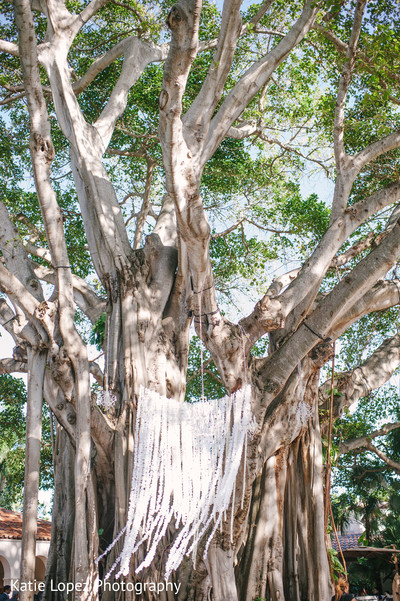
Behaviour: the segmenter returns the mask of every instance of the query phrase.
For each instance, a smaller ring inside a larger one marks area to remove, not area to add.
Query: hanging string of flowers
[[[192,554],[195,560],[198,542],[207,534],[204,556],[206,556],[211,541],[229,507],[234,492],[236,479],[246,445],[247,434],[252,425],[251,398],[251,386],[246,386],[234,394],[220,399],[210,401],[203,399],[196,403],[180,403],[147,389],[141,388],[138,401],[132,482],[124,542],[122,551],[107,575],[106,580],[117,569],[116,578],[128,575],[131,557],[141,545],[146,544],[146,554],[142,562],[136,569],[137,573],[152,563],[159,544],[173,518],[179,531],[169,551],[164,577],[168,579],[172,571],[178,568],[185,556]],[[110,550],[122,536],[122,531],[98,560]]]

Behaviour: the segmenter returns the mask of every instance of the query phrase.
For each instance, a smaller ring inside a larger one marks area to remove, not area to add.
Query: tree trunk
[[[303,398],[313,398],[313,415],[302,428],[299,435],[268,458],[253,484],[251,505],[246,527],[247,535],[243,549],[239,551],[239,559],[236,569],[239,593],[239,599],[250,601],[258,597],[274,601],[320,601],[330,598],[331,589],[325,539],[323,512],[323,474],[322,449],[315,387],[318,379],[314,376],[309,382]]]
[[[28,354],[29,377],[28,382],[26,439],[25,466],[24,488],[22,540],[21,559],[21,583],[28,585],[21,590],[21,601],[32,601],[34,592],[32,588],[35,578],[35,568],[38,499],[39,483],[40,459],[42,423],[42,412],[44,373],[46,361],[46,352],[29,349]]]
[[[52,532],[50,550],[47,561],[44,600],[65,601],[67,597],[66,591],[59,590],[59,584],[70,581],[71,569],[73,562],[73,538],[75,519],[74,471],[75,453],[66,431],[58,426],[56,438],[55,459],[55,488],[52,517]]]
[[[258,597],[274,601],[320,601],[330,598],[331,593],[323,517],[322,452],[318,413],[318,372],[310,361],[303,364],[304,373],[295,371],[278,401],[285,397],[286,406],[294,405],[293,415],[283,427],[285,431],[276,437],[272,426],[268,454],[253,482],[247,485],[244,507],[240,509],[240,501],[235,504],[234,544],[230,543],[227,522],[215,537],[204,562],[199,551],[195,567],[190,559],[186,559],[170,581],[175,591],[145,590],[140,597],[145,601],[178,599],[184,601],[252,601]],[[97,527],[100,535],[100,552],[104,551],[125,524],[128,508],[133,456],[135,408],[133,404],[121,414],[118,428],[113,437],[114,458],[111,463],[103,457],[100,445],[92,461],[92,477],[96,494]],[[58,477],[62,470],[57,470],[52,547],[47,574],[47,583],[50,578],[62,582],[67,578],[69,567],[67,547],[71,548],[74,516],[69,481]],[[163,376],[150,367],[141,377],[142,381],[163,394],[172,390],[168,377],[168,366],[171,360],[164,330],[153,323],[146,326],[137,326],[136,351],[144,354],[145,365],[151,366],[150,355],[163,367]],[[168,549],[176,532],[172,523],[151,566],[136,576],[133,571],[125,583],[165,585],[163,575]],[[133,290],[129,302],[123,298],[124,319],[137,319],[142,313]],[[107,573],[121,550],[122,539],[99,564],[100,579]],[[63,472],[73,474],[73,451],[67,443],[58,461],[62,461]],[[100,591],[105,601],[134,598],[130,592],[113,591],[106,587]],[[300,400],[308,404],[310,415],[299,421],[296,411]],[[118,389],[114,381],[113,385],[120,398],[127,397],[127,380],[119,380]],[[47,586],[46,600],[64,601],[65,595],[50,592]],[[145,554],[141,547],[134,557],[133,566],[139,565]],[[117,366],[115,373],[127,373],[126,363],[123,369]],[[241,482],[238,480],[236,499],[240,497]],[[118,413],[118,402],[111,412]],[[136,382],[133,395],[127,398],[136,398]],[[180,389],[175,378],[175,390]],[[268,419],[272,422],[273,409]],[[259,449],[255,455],[259,461]]]

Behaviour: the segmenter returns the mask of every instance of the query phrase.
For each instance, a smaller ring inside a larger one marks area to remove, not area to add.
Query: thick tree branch
[[[258,124],[254,122],[243,122],[236,126],[233,126],[229,128],[227,135],[228,136],[234,139],[241,140],[260,132],[260,128]]]
[[[301,15],[289,32],[269,53],[250,67],[226,97],[216,115],[212,120],[202,153],[202,166],[206,163],[213,154],[227,134],[229,129],[248,105],[251,100],[266,83],[274,71],[286,58],[292,49],[300,43],[311,27],[318,9],[315,3],[307,0]]]
[[[28,369],[28,366],[26,362],[17,361],[11,358],[4,358],[0,360],[0,375],[8,374],[13,373],[27,373]]]
[[[382,139],[375,142],[365,148],[352,158],[358,173],[366,164],[371,162],[383,154],[392,150],[400,147],[400,131],[396,131]]]
[[[101,8],[106,5],[109,0],[91,0],[87,6],[83,9],[79,15],[75,16],[71,24],[69,25],[70,29],[71,43],[79,31],[88,21],[92,19]]]
[[[95,78],[103,70],[126,52],[127,48],[132,44],[133,37],[130,37],[119,42],[104,54],[96,58],[82,77],[74,83],[72,87],[76,95],[79,95]],[[160,62],[165,61],[168,55],[169,47],[168,43],[153,46],[156,58],[152,62]],[[214,48],[217,43],[217,39],[205,41],[200,42],[198,51],[199,53]]]
[[[242,22],[240,11],[241,0],[224,0],[221,25],[216,49],[205,80],[199,93],[189,109],[183,119],[184,125],[185,137],[191,136],[191,146],[194,151],[196,137],[200,135],[203,140],[214,112],[222,94],[232,63],[238,40],[242,30]]]
[[[157,221],[153,232],[159,236],[163,245],[166,246],[177,248],[178,243],[177,234],[176,218],[175,205],[172,196],[166,194],[163,199],[161,210],[157,218]]]
[[[10,299],[13,304],[21,309],[24,314],[26,319],[35,329],[38,337],[36,341],[36,345],[48,343],[48,339],[52,337],[53,326],[51,312],[50,313],[44,307],[43,303],[39,303],[35,297],[31,294],[14,274],[9,271],[0,263],[0,288]]]
[[[40,302],[43,300],[43,292],[40,283],[36,277],[32,268],[31,263],[24,248],[19,232],[11,220],[4,204],[0,200],[0,246],[6,266],[13,274],[17,276],[28,291]]]
[[[231,68],[238,39],[256,26],[272,5],[273,0],[266,0],[260,7],[258,11],[249,22],[241,26],[241,18],[239,10],[241,2],[237,0],[225,0],[223,7],[222,20],[219,36],[216,42],[216,50],[206,78],[198,95],[183,118],[185,136],[193,152],[200,151],[209,128],[210,121],[221,98],[226,81]],[[251,135],[243,129],[235,128],[230,128],[229,135],[238,139]],[[199,52],[203,51],[201,43],[199,47]],[[284,38],[286,34],[279,34]]]
[[[169,49],[168,45],[157,46],[135,37],[131,37],[121,42],[123,46],[124,61],[119,79],[115,85],[108,101],[101,114],[94,125],[98,132],[102,140],[104,149],[106,149],[113,133],[116,121],[121,115],[125,109],[129,91],[148,65],[153,62],[157,62],[165,60]]]
[[[363,316],[374,311],[383,311],[400,303],[400,282],[397,280],[388,281],[387,279],[379,282],[374,286],[367,293],[351,306],[351,307],[346,313],[342,315],[340,319],[332,323],[328,333],[329,337],[335,340],[341,336],[350,326]]]
[[[176,220],[178,228],[179,260],[177,280],[174,293],[177,303],[181,303],[185,297],[192,297],[191,305],[194,314],[196,330],[211,352],[228,390],[236,390],[243,382],[243,354],[241,333],[225,320],[218,309],[209,251],[210,229],[205,213],[200,195],[200,175],[199,162],[193,155],[183,135],[181,118],[182,106],[182,97],[191,65],[197,50],[199,3],[191,1],[178,3],[171,11],[168,20],[172,33],[170,53],[165,65],[163,87],[160,97],[160,141],[162,146],[167,190],[175,205]],[[231,333],[237,348],[229,367],[223,360],[223,349],[226,343],[232,343]],[[187,322],[192,318],[185,310],[185,318]],[[184,332],[186,327],[183,323]]]
[[[0,298],[0,323],[10,335],[11,335],[15,342],[17,342],[17,333],[15,330],[15,322],[17,321],[18,317],[12,310],[9,306],[4,298]]]
[[[6,40],[0,40],[0,52],[5,52],[6,54],[10,54],[13,56],[19,56],[19,51],[18,44],[14,44],[14,42],[9,42]]]
[[[243,28],[242,29],[242,34],[246,33],[250,28],[251,26],[255,27],[260,21],[267,12],[273,3],[273,0],[266,0],[260,7],[256,14],[250,19],[249,23],[244,24]]]
[[[43,52],[41,60],[47,71],[52,88],[56,112],[63,132],[71,144],[72,167],[90,251],[96,271],[106,285],[111,273],[115,275],[115,271],[128,263],[131,249],[124,222],[115,192],[101,159],[105,150],[104,144],[96,128],[87,123],[72,88],[70,73],[67,62],[68,39],[61,36],[53,40],[50,38],[47,52]],[[60,46],[57,52],[51,52],[52,44]]]
[[[68,255],[63,228],[63,221],[60,207],[50,181],[50,168],[54,155],[54,148],[52,143],[46,103],[41,85],[36,40],[31,9],[27,0],[16,0],[16,23],[19,30],[19,40],[22,68],[29,110],[31,131],[30,144],[30,149],[34,171],[35,182],[53,264],[57,271],[57,284],[59,292],[60,314],[60,325],[64,324],[73,340],[74,336],[72,325],[74,314],[72,288],[72,279]]]
[[[383,436],[396,429],[400,428],[400,422],[392,422],[385,424],[378,429],[368,434],[368,435],[351,439],[341,442],[340,446],[338,451],[340,455],[361,447],[366,447],[367,444],[371,443],[371,440],[377,437]]]
[[[73,84],[72,88],[75,94],[78,95],[94,80],[96,76],[117,59],[124,54],[128,40],[124,39],[115,45],[103,55],[95,58],[83,76]]]
[[[16,25],[19,31],[19,40],[22,68],[30,118],[30,149],[38,198],[46,230],[47,238],[53,263],[56,267],[59,309],[59,324],[64,346],[61,352],[53,353],[52,360],[63,361],[64,352],[71,363],[74,374],[73,386],[76,410],[75,498],[75,577],[81,586],[81,590],[85,590],[92,559],[87,556],[87,539],[86,535],[87,521],[86,511],[90,469],[90,391],[89,368],[86,348],[74,326],[74,306],[72,276],[64,233],[62,215],[50,179],[50,166],[54,157],[54,153],[47,110],[40,79],[36,40],[33,17],[29,0],[15,0]],[[82,595],[82,600],[89,598],[89,591]]]
[[[95,379],[100,386],[104,386],[104,375],[101,369],[98,364],[94,361],[90,361],[89,363],[89,367],[90,373]]]
[[[36,257],[44,260],[51,265],[52,265],[52,260],[50,251],[47,249],[42,247],[38,247],[30,242],[28,242],[24,241],[23,244],[28,253]]]
[[[89,318],[94,324],[97,320],[105,309],[106,302],[104,298],[98,296],[86,281],[75,274],[72,274],[72,280],[75,302],[79,307]],[[52,263],[51,253],[46,248],[39,248],[28,242],[24,242],[24,246],[29,253],[48,262],[51,268],[45,267],[32,262],[32,267],[37,278],[52,284],[57,284],[57,279],[56,272]]]
[[[378,347],[376,351],[361,365],[349,373],[339,375],[335,380],[335,387],[338,391],[334,398],[334,416],[339,417],[345,408],[350,406],[360,398],[366,396],[387,382],[400,364],[400,333],[398,333]],[[329,395],[330,383],[326,382],[320,388],[320,403],[324,403]]]
[[[331,267],[335,268],[343,266],[362,252],[371,246],[374,240],[375,236],[375,232],[370,232],[366,237],[356,242],[350,249],[343,253],[334,257],[331,263]]]
[[[92,323],[96,322],[105,310],[106,306],[106,300],[95,293],[95,292],[85,280],[72,273],[72,282],[74,294],[74,299],[79,308],[85,313]],[[34,273],[38,279],[42,280],[54,285],[57,285],[57,276],[55,271],[38,264],[32,263]],[[45,260],[53,267],[50,252],[44,248],[39,248],[28,242],[24,242],[24,246],[29,253],[37,257]]]
[[[28,348],[28,375],[27,398],[26,434],[25,472],[24,477],[23,512],[21,554],[21,567],[20,576],[22,582],[32,582],[35,577],[35,566],[39,483],[41,442],[42,436],[42,417],[43,391],[47,353]],[[21,589],[21,601],[29,601],[30,595],[28,591]]]
[[[86,281],[72,273],[72,280],[74,299],[77,305],[90,320],[94,325],[106,308],[106,300],[98,296]],[[56,272],[43,266],[35,265],[34,270],[37,277],[42,280],[55,285],[57,282],[57,276]]]
[[[25,346],[26,343],[32,346],[38,345],[39,340],[36,328],[26,320],[22,311],[15,305],[15,313],[10,307],[5,299],[1,297],[0,302],[0,323],[13,339],[17,347],[21,345]],[[20,357],[16,356],[14,358],[19,361]]]
[[[344,213],[332,223],[308,261],[304,265],[299,275],[289,288],[283,293],[280,300],[285,305],[285,313],[290,306],[290,312],[296,307],[296,311],[291,313],[291,320],[294,324],[297,316],[306,309],[306,304],[310,306],[310,301],[314,299],[324,275],[339,248],[358,227],[378,211],[398,201],[400,194],[400,184],[394,184],[379,191],[348,208]],[[304,304],[300,300],[304,298]]]
[[[400,184],[394,184],[384,189],[379,191],[348,208],[343,215],[331,224],[313,253],[290,284],[278,296],[274,290],[269,290],[256,306],[253,312],[241,321],[245,331],[249,333],[249,344],[252,344],[267,331],[285,326],[285,332],[293,331],[302,318],[309,310],[318,292],[322,280],[334,257],[342,245],[354,231],[372,215],[397,201],[400,196]]]
[[[0,52],[2,52],[10,54],[17,57],[19,56],[19,49],[17,44],[4,40],[0,40]]]
[[[302,324],[282,345],[264,361],[262,371],[269,376],[268,387],[275,392],[280,390],[297,364],[320,340],[328,337],[332,322],[339,321],[357,301],[365,295],[378,280],[385,276],[387,272],[397,261],[400,254],[400,224],[398,220],[396,225],[377,247],[352,270],[321,302]],[[379,365],[376,370],[381,378],[385,372],[385,365]],[[400,354],[398,348],[394,352],[398,360]]]

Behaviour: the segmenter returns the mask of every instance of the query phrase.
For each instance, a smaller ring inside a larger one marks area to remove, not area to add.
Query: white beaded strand
[[[244,466],[241,504],[243,508],[245,488],[247,444],[247,434],[253,427],[251,408],[251,390],[247,383],[247,370],[244,337],[246,333],[242,327],[244,370],[245,381],[242,389],[232,395],[208,402],[205,397],[202,337],[202,298],[199,294],[199,316],[201,369],[201,400],[195,404],[179,403],[142,387],[139,392],[136,424],[132,481],[126,526],[102,556],[115,545],[125,531],[123,549],[105,579],[120,565],[116,578],[129,573],[131,557],[143,543],[148,543],[144,559],[136,569],[137,573],[150,565],[154,558],[159,544],[173,518],[179,531],[168,553],[165,574],[166,579],[178,568],[185,556],[192,555],[195,562],[199,541],[209,532],[203,555],[205,558],[212,539],[231,506],[230,535],[232,541],[235,504],[235,487],[238,470],[243,460]]]
[[[205,556],[211,540],[227,512],[232,500],[231,519],[231,536],[233,529],[234,498],[232,501],[236,479],[246,445],[246,436],[251,424],[250,387],[246,387],[234,394],[217,400],[194,403],[179,403],[147,389],[141,388],[138,401],[132,482],[123,550],[106,577],[107,580],[119,564],[118,577],[129,574],[130,559],[140,546],[147,541],[147,552],[136,573],[150,565],[154,558],[159,544],[173,517],[180,530],[169,551],[166,566],[166,578],[179,567],[185,556],[196,553],[198,543],[211,527],[205,547]],[[123,530],[103,555],[122,537]]]

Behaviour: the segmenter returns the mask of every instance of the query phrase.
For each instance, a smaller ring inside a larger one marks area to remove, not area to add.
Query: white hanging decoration
[[[296,410],[296,416],[302,426],[304,426],[311,418],[313,414],[313,410],[311,406],[302,400],[298,403]]]
[[[295,411],[296,416],[302,427],[306,424],[313,415],[313,408],[307,403],[303,400],[305,392],[304,388],[303,381],[301,366],[301,362],[299,361],[297,366],[298,376],[299,377],[298,392],[300,399]]]
[[[123,550],[107,575],[106,580],[117,569],[116,578],[128,575],[131,556],[146,542],[146,555],[136,570],[137,573],[152,563],[159,544],[173,518],[178,531],[167,558],[165,573],[166,580],[178,568],[185,556],[196,555],[198,542],[207,534],[207,539],[204,552],[205,557],[212,539],[228,510],[234,492],[236,479],[243,455],[246,451],[246,438],[253,425],[251,406],[251,386],[246,386],[232,395],[210,401],[204,399],[195,403],[180,403],[147,389],[141,388],[139,395],[137,412],[132,482]],[[107,553],[123,535],[122,531],[97,562]],[[230,525],[232,538],[233,518]]]
[[[101,393],[97,395],[97,404],[105,410],[109,410],[113,407],[114,407],[117,401],[117,396],[114,394],[109,392],[109,390],[106,390]]]
[[[106,411],[110,410],[114,407],[117,402],[117,396],[109,390],[109,365],[111,348],[110,339],[110,315],[108,314],[107,316],[105,334],[107,342],[106,349],[105,363],[104,372],[104,389],[102,393],[97,396],[97,404],[101,407]]]

